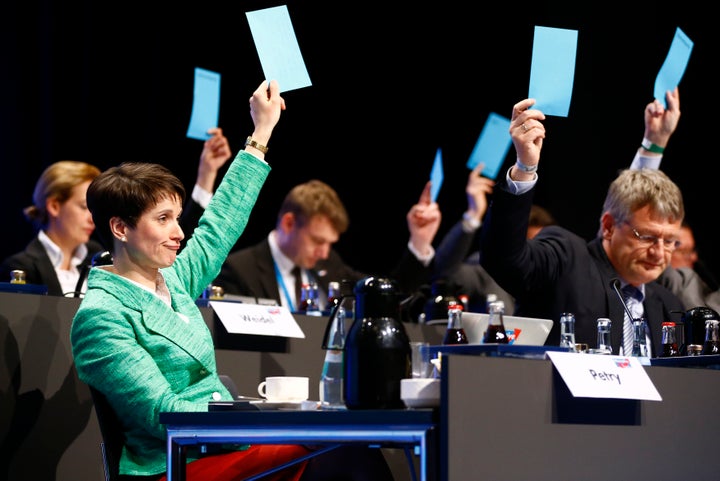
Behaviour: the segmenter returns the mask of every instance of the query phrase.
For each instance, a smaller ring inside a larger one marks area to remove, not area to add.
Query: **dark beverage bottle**
[[[720,321],[716,320],[707,320],[705,326],[706,333],[701,355],[711,355],[720,354]]]
[[[301,287],[301,298],[298,307],[298,311],[305,312],[308,308],[310,293],[310,285],[307,283],[303,283]]]
[[[299,308],[299,311],[303,312],[308,315],[315,315],[319,316],[322,315],[319,305],[318,290],[318,285],[315,283],[303,283],[301,290],[301,300]]]
[[[483,344],[508,344],[509,341],[504,324],[504,303],[501,301],[493,301],[488,305],[489,311],[488,326],[483,339]]]
[[[676,334],[676,322],[662,322],[662,351],[659,357],[674,357],[680,355]]]
[[[468,339],[462,324],[462,313],[463,311],[462,304],[458,303],[451,303],[448,309],[448,322],[446,332],[444,336],[443,343],[445,345],[468,344]]]

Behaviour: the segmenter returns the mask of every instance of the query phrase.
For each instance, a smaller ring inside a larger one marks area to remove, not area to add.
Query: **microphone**
[[[634,320],[634,317],[625,301],[624,296],[621,294],[620,289],[621,281],[617,278],[613,278],[610,283],[610,286],[614,289],[618,296],[630,320]]]
[[[112,264],[112,256],[109,251],[102,251],[95,254],[91,259],[91,264],[83,264],[75,289],[72,296],[76,298],[81,297],[83,284],[89,273],[91,267],[94,267],[100,265],[107,265]]]
[[[92,257],[91,263],[93,267],[100,266],[109,265],[113,263],[113,259],[111,253],[108,251],[101,251],[97,253]]]

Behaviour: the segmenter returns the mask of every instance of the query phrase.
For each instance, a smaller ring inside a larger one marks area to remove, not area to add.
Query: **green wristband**
[[[648,139],[647,138],[643,138],[641,145],[644,149],[650,152],[660,154],[664,153],[665,148],[653,143]]]

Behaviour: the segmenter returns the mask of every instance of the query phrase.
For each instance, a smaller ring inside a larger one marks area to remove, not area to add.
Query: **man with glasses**
[[[702,306],[706,306],[720,312],[720,284],[697,254],[693,232],[688,223],[684,220],[678,233],[679,247],[672,252],[670,265],[657,280],[677,295],[686,309]],[[677,87],[672,92],[666,92],[666,108],[657,100],[648,103],[644,111],[644,119],[645,127],[643,140],[634,158],[630,168],[637,169],[644,168],[659,169],[665,148],[677,127],[680,116],[680,106],[679,91]]]
[[[616,290],[616,280],[621,287],[632,286],[636,289],[635,300],[631,301],[634,317],[644,317],[649,325],[650,355],[657,356],[661,346],[661,323],[665,321],[679,321],[683,305],[675,295],[656,281],[669,264],[672,253],[678,246],[678,232],[684,217],[684,206],[680,189],[662,171],[650,169],[623,170],[610,185],[600,217],[598,236],[590,242],[560,226],[546,226],[534,239],[527,239],[527,223],[538,177],[537,172],[545,133],[543,112],[532,108],[535,99],[526,99],[513,106],[510,131],[518,160],[498,182],[494,191],[494,198],[483,226],[481,264],[500,285],[518,300],[516,315],[554,319],[558,322],[563,312],[574,312],[576,320],[576,342],[595,346],[597,338],[597,318],[612,319],[611,341],[613,354],[631,354],[623,349],[623,323],[625,309]],[[559,345],[559,324],[555,323],[546,342],[547,345]]]

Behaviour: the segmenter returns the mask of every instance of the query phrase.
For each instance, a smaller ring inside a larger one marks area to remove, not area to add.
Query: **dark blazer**
[[[61,296],[65,294],[62,289],[53,266],[47,253],[36,235],[23,251],[17,253],[5,259],[0,266],[0,280],[4,282],[8,282],[10,278],[10,271],[18,269],[25,271],[27,284],[46,285],[48,289],[48,295],[54,295]],[[90,265],[93,255],[104,250],[100,244],[94,240],[90,240],[87,244],[88,252],[81,265]]]
[[[25,249],[5,259],[0,266],[0,281],[7,283],[10,279],[10,271],[18,269],[25,271],[26,275],[26,283],[31,284],[46,285],[48,289],[48,295],[64,295],[53,266],[43,246],[36,235]],[[186,203],[181,220],[181,225],[186,234],[183,245],[196,226],[205,209],[190,198]],[[92,258],[96,253],[106,251],[99,242],[91,239],[87,244],[88,254],[81,265],[91,265]]]
[[[496,281],[516,298],[516,315],[553,319],[554,325],[545,345],[559,345],[559,319],[563,312],[573,312],[576,318],[576,342],[597,347],[597,318],[604,317],[612,320],[611,340],[614,353],[618,353],[623,331],[624,310],[619,297],[610,284],[618,275],[603,250],[600,237],[589,242],[567,230],[558,226],[547,226],[532,240],[526,240],[527,225],[534,189],[522,195],[514,195],[501,188],[495,188],[493,200],[482,228],[481,263]],[[683,305],[671,291],[654,281],[645,285],[644,309],[650,332],[654,356],[661,352],[661,322],[666,321],[680,321]]]
[[[223,287],[226,293],[260,298],[273,299],[280,303],[279,287],[276,277],[269,243],[266,236],[261,242],[234,252],[229,255],[223,265],[220,273],[213,284]],[[373,273],[373,275],[386,275],[395,280],[403,293],[410,294],[421,285],[429,283],[432,263],[426,268],[407,248],[398,264],[390,273]],[[347,280],[357,281],[369,275],[348,266],[337,252],[331,249],[328,259],[319,261],[311,273],[318,283],[320,289],[326,295],[329,282]]]

